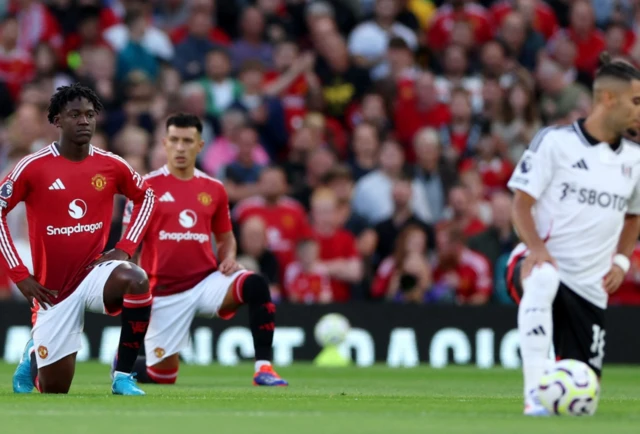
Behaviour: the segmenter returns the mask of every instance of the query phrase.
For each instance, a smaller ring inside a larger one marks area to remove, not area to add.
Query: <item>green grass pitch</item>
[[[323,369],[301,364],[279,369],[279,373],[292,383],[289,388],[258,388],[251,385],[252,366],[224,367],[215,365],[208,367],[182,366],[177,386],[144,385],[146,397],[120,397],[111,395],[107,366],[90,363],[78,364],[73,386],[68,396],[14,395],[11,388],[12,365],[0,364],[0,433],[5,434],[103,434],[213,433],[218,434],[254,433],[261,434],[354,433],[383,434],[424,433],[550,434],[554,433],[607,434],[640,433],[640,367],[606,367],[599,413],[592,418],[558,418],[530,419],[522,416],[521,381],[519,372],[499,369],[482,370],[472,367],[455,367],[439,370],[423,367],[415,369],[391,369],[387,367]]]

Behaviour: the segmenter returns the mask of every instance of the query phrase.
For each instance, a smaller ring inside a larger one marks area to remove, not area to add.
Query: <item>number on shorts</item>
[[[600,325],[594,324],[592,327],[592,343],[590,348],[590,352],[596,355],[589,359],[589,363],[593,366],[599,368],[597,369],[602,369],[603,361],[604,357],[605,337],[606,332]]]

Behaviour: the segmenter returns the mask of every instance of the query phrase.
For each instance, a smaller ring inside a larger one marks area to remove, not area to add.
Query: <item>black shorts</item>
[[[566,359],[575,359],[588,364],[600,378],[602,370],[605,343],[604,310],[594,305],[577,294],[561,282],[552,307],[553,323],[553,343],[557,360]],[[513,259],[507,268],[506,277],[510,295],[518,305],[523,293],[521,282],[521,265],[524,257]]]

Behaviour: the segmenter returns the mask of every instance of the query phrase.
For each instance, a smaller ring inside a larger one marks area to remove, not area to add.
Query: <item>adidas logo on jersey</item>
[[[583,169],[588,170],[588,167],[583,159],[581,159],[573,165],[572,164],[572,168]]]
[[[542,326],[538,326],[527,333],[527,336],[536,335],[536,336],[540,335],[544,336],[547,334]]]
[[[65,187],[61,180],[59,178],[55,180],[55,182],[47,189],[52,190],[64,190],[65,188]]]
[[[161,196],[159,200],[159,201],[164,202],[175,202],[175,200],[172,195],[168,192],[167,192]]]

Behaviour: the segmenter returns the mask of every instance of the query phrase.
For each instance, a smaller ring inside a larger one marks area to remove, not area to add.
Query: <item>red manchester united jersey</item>
[[[232,230],[227,194],[222,183],[197,170],[194,177],[189,180],[182,180],[172,176],[166,166],[144,177],[157,194],[158,206],[148,230],[143,240],[140,261],[140,265],[148,274],[151,289],[154,296],[163,296],[185,291],[194,287],[208,275],[217,269],[217,263],[213,251],[211,234],[221,234]],[[129,214],[130,204],[125,212],[124,223],[129,225],[130,219]]]
[[[90,146],[88,157],[78,163],[61,157],[55,142],[40,151],[22,159],[3,181],[0,187],[0,264],[8,270],[9,277],[16,283],[29,277],[29,272],[20,259],[9,234],[5,217],[19,202],[25,201],[35,278],[45,287],[60,292],[53,302],[58,303],[70,295],[89,272],[87,268],[103,251],[109,235],[114,195],[123,194],[133,201],[132,225],[116,247],[132,255],[143,237],[155,207],[155,197],[153,191],[135,171],[120,157]]]

